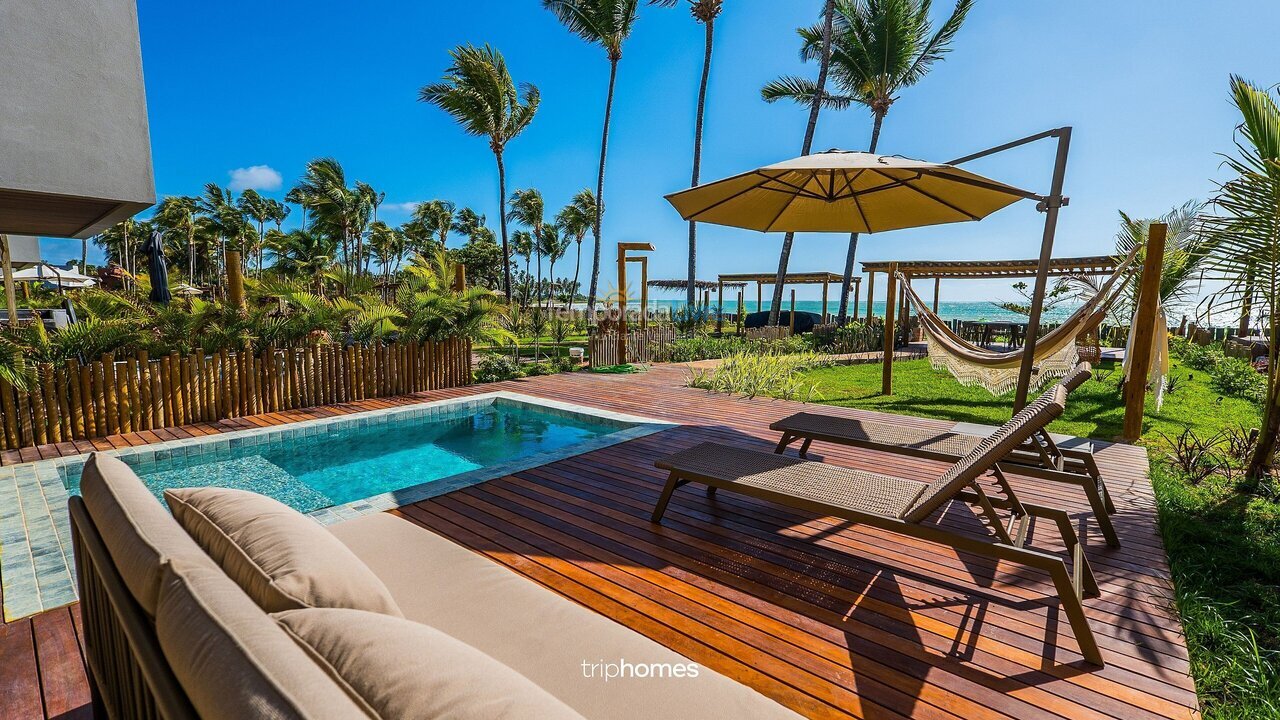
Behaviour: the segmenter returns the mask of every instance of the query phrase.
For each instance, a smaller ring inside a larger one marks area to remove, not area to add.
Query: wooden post
[[[648,299],[647,288],[647,257],[640,258],[641,272],[641,283],[640,287],[641,299],[641,330],[647,330],[647,311],[648,307],[647,303]]]
[[[718,334],[722,332],[723,324],[723,308],[724,310],[723,299],[724,283],[722,279],[718,279],[717,287],[718,297],[718,311],[716,329]]]
[[[17,315],[15,289],[13,274],[11,254],[8,235],[0,234],[0,265],[2,265],[3,279],[5,290],[5,296],[8,319],[11,327],[16,327],[18,319]]]
[[[1132,443],[1141,436],[1148,373],[1151,360],[1151,349],[1156,332],[1168,330],[1156,327],[1159,293],[1168,225],[1161,223],[1152,223],[1149,228],[1142,275],[1135,313],[1134,335],[1130,343],[1129,375],[1125,382],[1125,412],[1122,439]]]
[[[228,298],[229,304],[236,308],[244,308],[244,293],[243,276],[241,270],[241,254],[237,251],[229,250],[225,252],[226,273],[228,286]]]
[[[794,288],[790,290],[789,324],[789,333],[794,336],[795,330],[796,317],[795,304],[795,290]]]
[[[901,297],[901,316],[900,321],[905,333],[905,340],[908,345],[911,341],[911,304],[908,299],[906,289],[912,288],[912,278],[910,274],[906,274],[903,291],[899,293]]]
[[[932,310],[935,315],[938,313],[940,292],[940,282],[941,278],[935,278],[934,294],[932,306]]]
[[[886,303],[884,325],[884,352],[882,366],[882,395],[892,395],[892,365],[895,346],[894,322],[897,288],[897,262],[892,262],[889,267],[887,278]]]
[[[756,312],[762,312],[762,287],[763,283],[761,281],[757,281],[757,305]]]
[[[459,263],[455,265],[455,275],[453,283],[453,288],[455,291],[460,293],[464,291],[466,286],[465,271],[465,265]]]
[[[861,277],[856,277],[853,283],[854,298],[851,305],[852,311],[849,315],[850,318],[856,321],[858,314],[858,309],[860,302]]]
[[[618,328],[618,364],[627,364],[627,342],[626,309],[627,300],[626,291],[626,252],[620,242],[617,249],[618,261],[618,290],[620,314]]]
[[[741,334],[743,326],[745,310],[744,305],[744,290],[739,288],[737,296],[736,329],[736,334]]]
[[[866,303],[866,318],[869,323],[873,316],[874,284],[875,273],[871,271],[868,275],[868,293]]]
[[[828,322],[828,306],[829,282],[823,282],[822,287],[821,306],[821,320],[824,325]]]

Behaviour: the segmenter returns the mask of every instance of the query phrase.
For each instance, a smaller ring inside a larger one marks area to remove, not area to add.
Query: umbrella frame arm
[[[1069,199],[1062,195],[1062,191],[1072,128],[1068,126],[1045,131],[952,160],[949,165],[957,165],[1019,147],[1044,139],[1054,138],[1058,142],[1049,195],[1036,196],[1038,211],[1045,213],[1045,221],[1034,287],[1014,405],[1014,413],[1026,406],[1031,374],[1034,369],[1034,355],[1037,342],[1049,267],[1050,267],[1059,209],[1069,204]]]

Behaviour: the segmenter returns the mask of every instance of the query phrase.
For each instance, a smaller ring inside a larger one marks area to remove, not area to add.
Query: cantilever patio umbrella
[[[667,195],[667,199],[686,220],[771,232],[848,232],[871,233],[946,223],[978,220],[1021,199],[1035,199],[1046,218],[1025,351],[1015,403],[1018,409],[1025,405],[1058,211],[1066,202],[1061,193],[1071,129],[1066,127],[1039,133],[942,164],[892,156],[835,150],[803,156]],[[1058,148],[1050,194],[1046,196],[1023,190],[956,167],[960,164],[1046,138],[1057,138]]]

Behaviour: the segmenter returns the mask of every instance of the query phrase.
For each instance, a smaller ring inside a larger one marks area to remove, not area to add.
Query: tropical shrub
[[[522,370],[518,362],[509,356],[502,354],[493,353],[483,356],[476,366],[474,372],[474,378],[476,382],[484,383],[515,379],[523,376]]]
[[[1190,343],[1182,351],[1181,357],[1185,365],[1193,369],[1204,371],[1210,371],[1226,358],[1220,345],[1207,345],[1203,346]]]
[[[798,375],[801,371],[833,364],[833,360],[828,356],[812,352],[789,354],[762,354],[741,350],[728,356],[717,366],[709,370],[693,369],[686,385],[716,392],[744,395],[750,397],[762,395],[807,402],[818,398],[817,387],[800,379]]]
[[[1210,371],[1212,385],[1224,394],[1246,398],[1260,403],[1264,397],[1266,390],[1266,379],[1249,362],[1239,358],[1222,358]]]

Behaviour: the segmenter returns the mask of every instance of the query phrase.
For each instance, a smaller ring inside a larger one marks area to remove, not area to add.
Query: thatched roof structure
[[[689,282],[685,279],[661,279],[648,281],[648,286],[664,290],[679,291],[683,291],[687,289]],[[718,284],[714,281],[700,280],[695,280],[695,288],[699,290],[714,290],[718,288]],[[740,288],[745,287],[745,283],[735,282],[725,282],[725,288]]]

